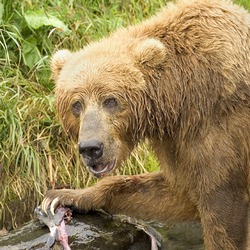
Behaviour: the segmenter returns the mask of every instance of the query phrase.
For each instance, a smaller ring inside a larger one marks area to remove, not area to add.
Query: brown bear
[[[113,214],[123,214],[148,220],[152,219],[164,222],[186,220],[200,220],[203,227],[205,248],[211,250],[247,249],[247,225],[249,198],[250,144],[250,15],[242,8],[228,1],[210,0],[187,0],[168,5],[156,15],[140,24],[119,30],[108,37],[92,43],[77,52],[72,53],[66,50],[58,51],[52,58],[52,70],[56,84],[55,88],[58,112],[66,131],[78,141],[79,152],[85,164],[95,177],[104,177],[121,165],[140,141],[147,138],[160,162],[162,171],[135,176],[108,176],[91,187],[80,190],[65,189],[48,191],[42,205],[45,210],[50,209],[54,210],[59,204],[73,207],[86,211],[94,209],[102,209]]]

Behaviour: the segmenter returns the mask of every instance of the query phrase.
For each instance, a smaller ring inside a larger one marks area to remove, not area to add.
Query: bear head
[[[61,50],[55,53],[51,61],[51,68],[56,84],[55,89],[57,108],[60,118],[66,131],[78,141],[78,148],[85,164],[95,177],[103,177],[112,171],[116,165],[120,165],[129,155],[138,142],[146,136],[152,122],[151,108],[152,104],[148,99],[150,90],[148,81],[159,73],[165,60],[165,48],[162,42],[155,39],[149,38],[143,40],[131,39],[131,41],[114,41],[114,39],[104,39],[99,42],[88,45],[83,49],[73,53],[67,50]]]

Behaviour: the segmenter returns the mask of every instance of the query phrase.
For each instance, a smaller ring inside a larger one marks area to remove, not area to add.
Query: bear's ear
[[[60,50],[58,51],[52,56],[51,61],[51,68],[54,80],[56,81],[57,80],[61,70],[68,59],[70,57],[71,53],[69,50],[65,49],[64,50]]]
[[[159,66],[165,61],[166,57],[166,49],[163,43],[158,40],[152,38],[148,38],[135,46],[134,53],[135,59],[139,65],[144,66],[154,67]]]

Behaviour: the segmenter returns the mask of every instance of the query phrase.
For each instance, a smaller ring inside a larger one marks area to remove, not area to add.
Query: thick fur
[[[81,190],[53,190],[48,192],[44,201],[45,209],[55,197],[62,205],[72,205],[85,211],[102,208],[111,213],[120,213],[147,219],[154,219],[167,222],[171,221],[199,219],[203,225],[205,248],[211,250],[247,249],[247,223],[249,200],[250,142],[250,15],[243,9],[228,1],[206,0],[190,0],[168,5],[156,15],[138,25],[119,30],[110,36],[87,46],[82,50],[72,53],[66,50],[57,52],[52,59],[52,69],[56,84],[57,108],[66,131],[80,142],[92,139],[103,142],[104,146],[101,161],[107,163],[115,159],[117,167],[121,165],[141,139],[148,138],[161,164],[161,172],[135,176],[113,176],[105,178],[92,187]],[[78,115],[72,111],[72,105],[77,99],[81,104]],[[109,98],[116,100],[116,105],[108,103]],[[87,167],[89,162],[84,158]]]

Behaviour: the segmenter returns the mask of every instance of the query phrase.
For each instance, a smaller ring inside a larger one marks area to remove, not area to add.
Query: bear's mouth
[[[100,178],[106,176],[108,174],[114,169],[116,160],[114,160],[105,164],[101,162],[99,163],[93,164],[95,165],[89,166],[90,173],[91,172],[95,177]]]

